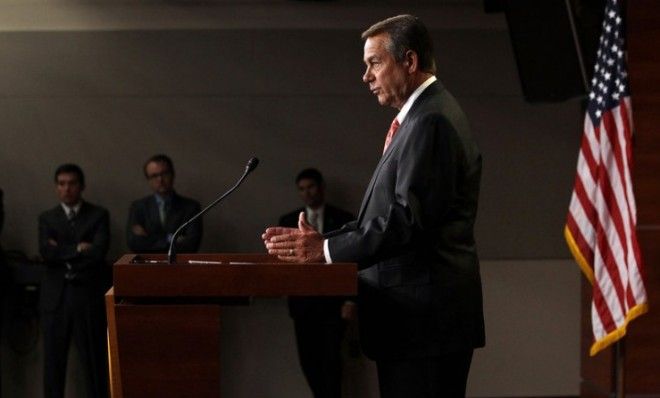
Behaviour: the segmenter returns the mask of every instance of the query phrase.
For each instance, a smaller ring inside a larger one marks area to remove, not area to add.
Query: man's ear
[[[404,56],[404,63],[406,66],[408,73],[413,73],[417,71],[418,71],[418,55],[412,50],[407,50]]]

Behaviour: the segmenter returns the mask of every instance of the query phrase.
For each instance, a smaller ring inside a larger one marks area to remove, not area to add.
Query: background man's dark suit
[[[346,325],[341,316],[341,309],[346,300],[355,298],[341,297],[292,297],[288,299],[290,315],[293,319],[296,332],[296,341],[302,369],[315,397],[339,397],[341,393],[341,345]],[[346,223],[355,219],[353,215],[339,208],[326,204],[323,213],[323,233],[336,230]],[[304,212],[306,208],[300,208],[281,217],[279,221],[279,226],[292,227],[297,227],[300,212]]]
[[[454,98],[439,82],[434,82],[417,98],[376,168],[363,200],[357,221],[348,225],[328,239],[329,252],[334,262],[357,261],[359,265],[359,296],[361,342],[366,355],[375,360],[418,358],[446,355],[483,346],[485,342],[479,265],[473,233],[477,207],[482,158],[470,135],[466,119]]]
[[[103,296],[108,284],[109,267],[105,261],[109,243],[109,216],[107,210],[83,201],[79,210],[71,222],[60,205],[39,215],[39,250],[47,265],[42,282],[40,302],[42,310],[45,360],[44,386],[47,397],[63,397],[69,341],[72,336],[80,355],[87,384],[88,397],[107,397],[107,360],[105,316]],[[77,245],[81,242],[88,242],[92,244],[89,250],[78,252]],[[52,245],[49,240],[55,241],[57,245]],[[66,263],[72,267],[68,271]]]
[[[167,236],[175,232],[178,227],[200,211],[201,207],[197,201],[172,193],[171,203],[166,213],[165,226],[161,224],[158,205],[153,194],[133,202],[130,208],[127,226],[127,240],[130,250],[136,253],[166,253],[169,247]],[[196,252],[199,248],[202,235],[202,223],[200,219],[189,226],[180,234],[176,244],[177,252],[188,253]],[[136,224],[140,225],[147,231],[147,236],[136,235],[131,228]]]

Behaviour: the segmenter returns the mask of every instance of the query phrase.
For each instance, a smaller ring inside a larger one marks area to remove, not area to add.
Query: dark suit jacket
[[[42,281],[40,298],[42,309],[47,310],[54,310],[59,304],[67,270],[66,263],[70,264],[75,277],[73,282],[86,288],[89,297],[102,302],[104,290],[107,286],[109,267],[104,260],[109,247],[109,212],[103,208],[83,201],[78,213],[71,224],[60,204],[52,209],[44,212],[39,217],[39,243],[40,253],[47,265]],[[77,252],[77,245],[82,241],[92,243],[92,250]],[[56,241],[58,246],[53,246],[47,242],[51,239]]]
[[[297,319],[337,321],[341,319],[341,308],[343,304],[349,297],[292,297],[288,299],[289,305],[289,311],[292,318]],[[324,232],[334,231],[355,218],[352,214],[336,207],[326,204],[324,209],[323,226]],[[286,227],[297,227],[299,214],[305,210],[305,208],[300,208],[281,217],[278,225]]]
[[[136,253],[167,253],[169,246],[166,235],[174,233],[176,229],[200,211],[200,204],[196,201],[174,193],[171,199],[171,204],[166,216],[165,226],[161,225],[158,206],[154,194],[135,201],[131,204],[127,226],[127,240],[130,250]],[[196,252],[199,248],[202,235],[202,222],[200,218],[180,233],[176,245],[177,253],[189,253]],[[138,236],[131,231],[134,224],[140,224],[147,232],[148,236]]]
[[[470,134],[466,118],[455,99],[439,82],[435,82],[418,97],[377,166],[364,197],[357,221],[347,225],[339,232],[328,237],[330,254],[334,262],[351,261],[359,263],[359,294],[358,299],[361,340],[365,354],[376,360],[427,357],[483,346],[485,342],[479,265],[473,231],[476,214],[481,170],[481,155]]]

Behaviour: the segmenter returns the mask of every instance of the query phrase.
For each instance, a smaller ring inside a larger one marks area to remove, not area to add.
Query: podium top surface
[[[236,254],[179,254],[175,264],[168,264],[166,254],[131,254],[122,256],[114,265],[113,270],[114,293],[116,298],[193,298],[275,296],[333,296],[357,294],[357,268],[355,264],[347,263],[335,263],[331,264],[315,263],[302,264],[284,262],[269,254],[251,253],[240,253]]]

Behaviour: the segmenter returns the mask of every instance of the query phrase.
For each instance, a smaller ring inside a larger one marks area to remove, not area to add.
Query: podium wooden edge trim
[[[118,343],[116,323],[114,287],[112,287],[105,293],[105,300],[107,317],[108,363],[110,398],[121,398],[123,397],[121,384],[119,356],[118,351]]]
[[[166,264],[165,254],[130,254],[122,256],[113,266],[114,299],[132,300],[176,298],[179,302],[194,299],[207,299],[221,297],[245,297],[258,296],[262,297],[297,296],[352,296],[358,294],[357,265],[353,263],[293,263],[280,261],[272,256],[261,253],[249,253],[217,254],[180,254],[178,263]],[[139,255],[141,263],[131,263]],[[154,274],[158,275],[157,281],[148,277]],[[147,285],[140,280],[151,280]],[[188,261],[199,261],[190,265]],[[295,283],[296,279],[305,283]]]

